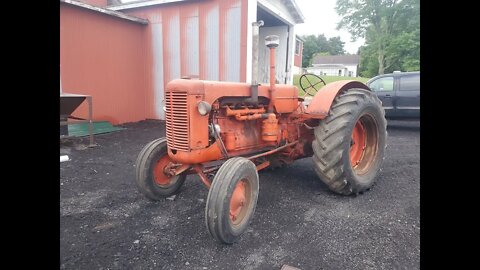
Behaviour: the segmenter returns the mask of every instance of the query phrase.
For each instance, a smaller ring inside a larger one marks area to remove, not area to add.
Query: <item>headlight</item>
[[[203,116],[207,115],[211,110],[211,106],[208,102],[204,101],[200,101],[197,105],[198,112]]]

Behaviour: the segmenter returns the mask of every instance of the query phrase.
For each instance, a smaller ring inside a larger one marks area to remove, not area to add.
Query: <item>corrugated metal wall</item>
[[[147,33],[147,26],[66,4],[60,4],[60,64],[61,80],[63,91],[69,93],[89,94],[93,96],[94,116],[95,120],[108,120],[115,124],[143,120],[152,114],[153,106],[150,101],[152,88],[150,52],[146,51],[145,44]],[[87,117],[87,106],[84,104],[73,114],[78,117]]]
[[[198,1],[161,5],[124,10],[122,12],[149,20],[147,45],[151,55],[151,64],[153,75],[153,91],[152,96],[147,96],[147,101],[150,97],[155,102],[153,110],[147,109],[147,117],[164,119],[164,114],[162,110],[165,86],[171,80],[187,76],[198,79],[246,82],[247,26],[247,0],[213,0],[211,1]]]

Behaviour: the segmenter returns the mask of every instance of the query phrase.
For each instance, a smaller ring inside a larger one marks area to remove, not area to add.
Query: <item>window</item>
[[[373,91],[393,91],[394,80],[392,76],[388,76],[390,77],[383,77],[376,80],[370,83],[369,86]]]
[[[412,74],[414,75],[409,75],[400,77],[400,91],[419,91],[420,89],[420,75],[418,74]]]
[[[300,50],[301,42],[298,40],[296,40],[295,53],[296,55],[300,55]]]
[[[341,76],[342,74],[341,70],[338,70],[338,76]]]

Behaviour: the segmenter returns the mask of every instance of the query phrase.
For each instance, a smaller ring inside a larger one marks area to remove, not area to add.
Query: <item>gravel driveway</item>
[[[145,144],[165,134],[163,122],[150,120],[123,125],[127,130],[95,136],[98,147],[86,148],[88,138],[62,141],[60,153],[69,155],[71,160],[60,164],[60,222],[61,269],[279,269],[285,264],[303,269],[420,269],[420,123],[407,121],[389,121],[387,157],[376,184],[370,191],[356,197],[352,196],[347,197],[334,194],[316,177],[310,158],[300,160],[285,168],[260,172],[260,193],[254,218],[248,230],[237,243],[230,246],[218,244],[210,237],[204,223],[204,208],[208,191],[196,176],[189,176],[175,199],[152,202],[137,192],[134,182],[134,163],[137,155]]]

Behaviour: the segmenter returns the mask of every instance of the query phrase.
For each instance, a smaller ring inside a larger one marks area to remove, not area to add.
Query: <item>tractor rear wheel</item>
[[[385,114],[380,101],[375,94],[370,91],[362,89],[350,89],[335,97],[329,115],[314,129],[315,137],[312,146],[314,153],[313,157],[315,171],[321,180],[334,192],[346,195],[357,194],[370,188],[373,184],[383,162],[385,151],[387,134]]]
[[[139,191],[148,198],[154,200],[158,200],[176,193],[185,181],[186,175],[184,174],[174,176],[170,176],[165,173],[165,168],[170,165],[172,165],[172,161],[169,157],[167,151],[167,145],[166,138],[160,138],[151,142],[144,147],[139,154],[136,161],[136,183]]]
[[[259,177],[254,163],[249,160],[242,157],[236,157],[228,160],[221,166],[215,176],[209,191],[206,204],[205,214],[206,226],[211,235],[220,243],[231,244],[245,231],[254,213],[258,197],[259,187]]]

